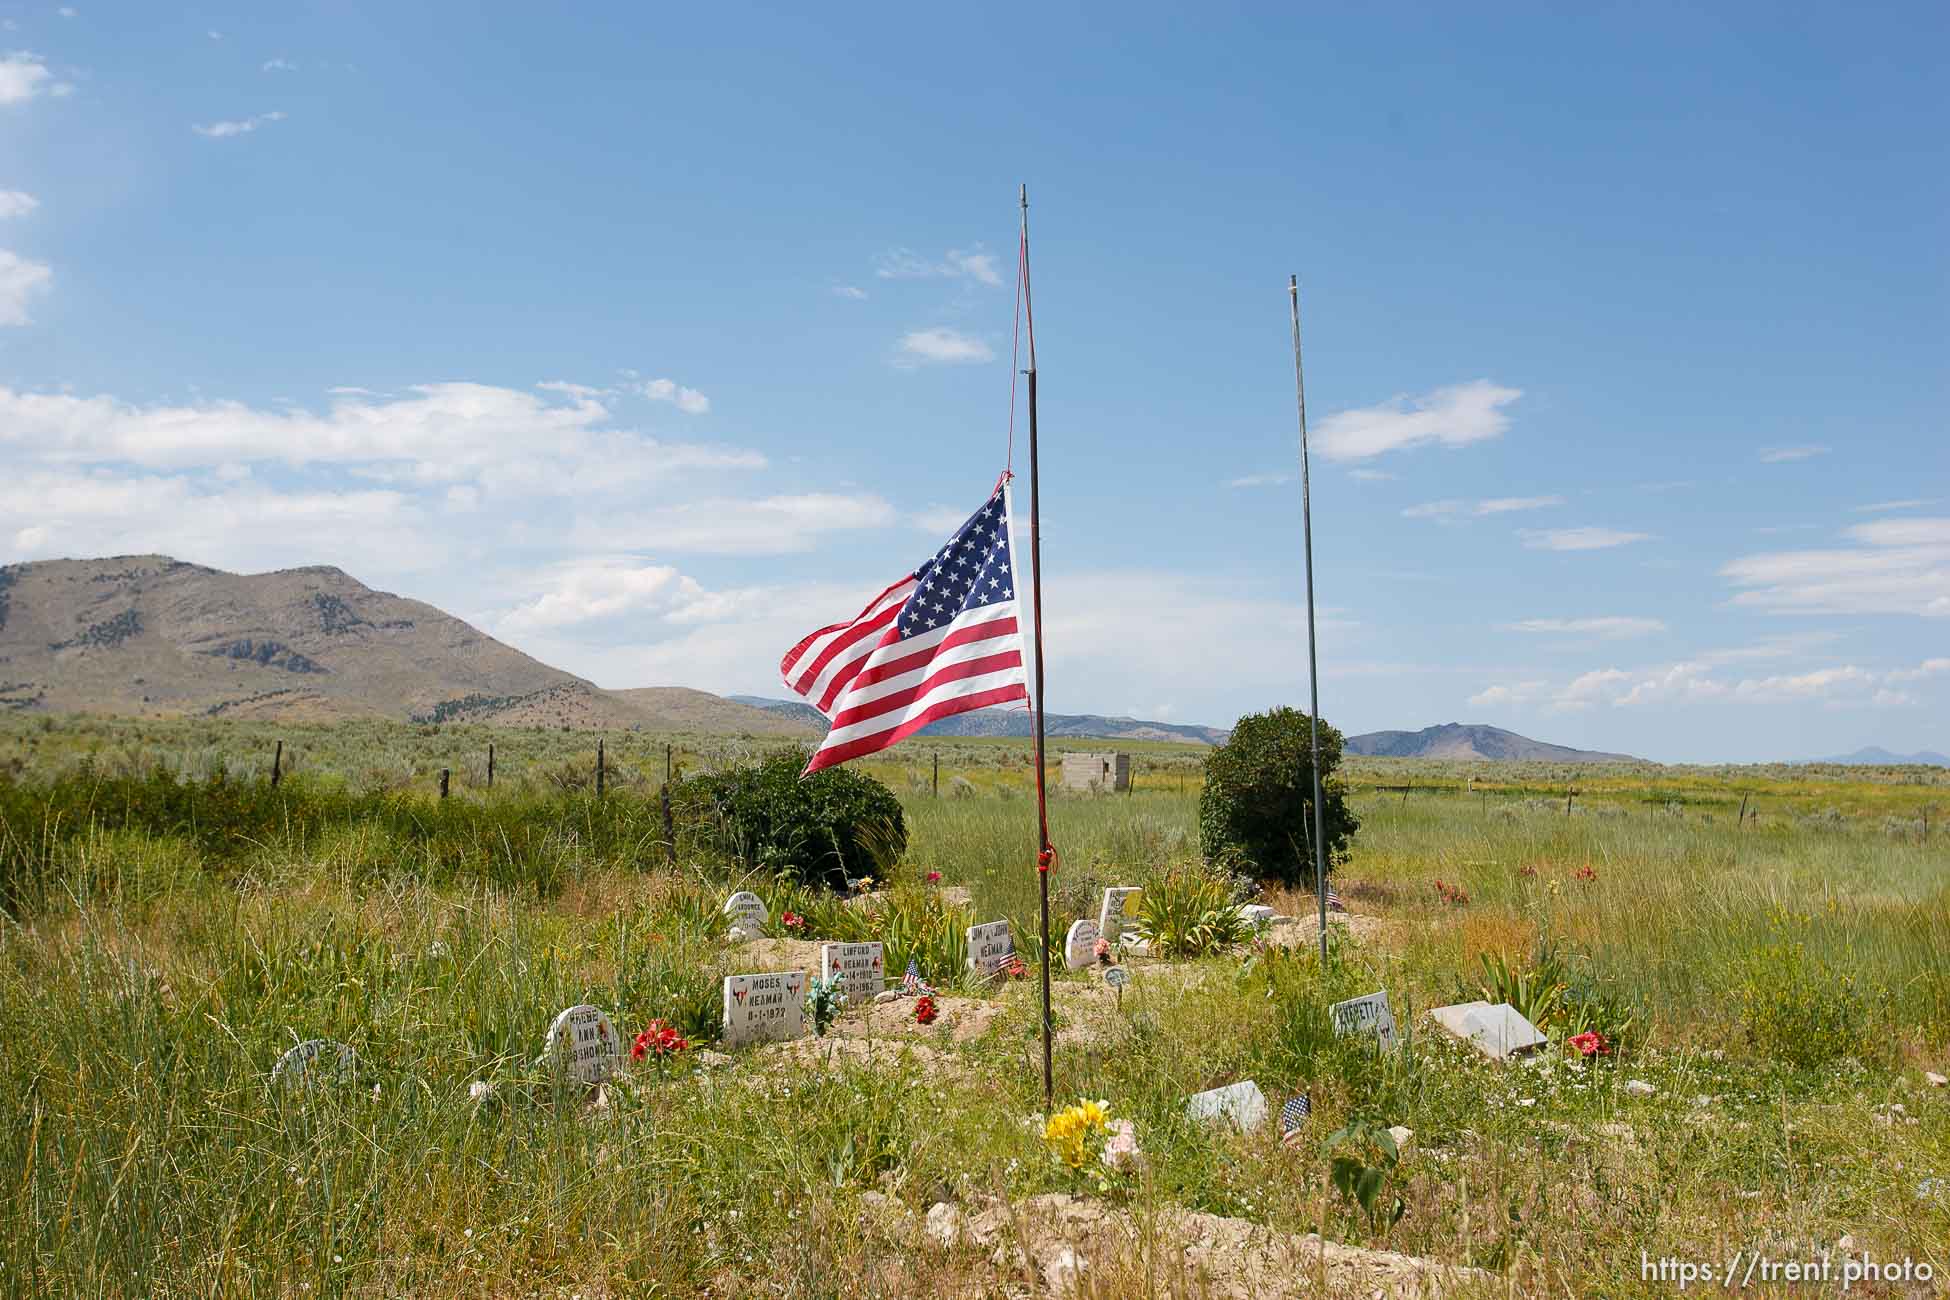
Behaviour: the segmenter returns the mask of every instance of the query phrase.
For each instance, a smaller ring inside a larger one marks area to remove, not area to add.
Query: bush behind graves
[[[1314,876],[1312,833],[1313,768],[1307,714],[1284,707],[1240,718],[1226,742],[1212,750],[1205,760],[1205,784],[1199,800],[1200,848],[1207,860],[1217,861],[1236,853],[1260,876],[1289,884],[1310,884]],[[1323,721],[1319,727],[1326,863],[1329,870],[1345,858],[1360,821],[1347,803],[1344,789],[1331,779],[1342,758],[1342,733]]]
[[[747,867],[775,873],[786,872],[802,882],[843,889],[848,878],[883,877],[907,846],[907,833],[901,806],[894,793],[879,781],[843,766],[829,768],[801,780],[806,752],[787,749],[756,763],[688,778],[671,786],[672,801],[694,834]]]

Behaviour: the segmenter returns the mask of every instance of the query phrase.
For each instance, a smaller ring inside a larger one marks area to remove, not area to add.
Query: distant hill
[[[1577,749],[1532,740],[1512,732],[1487,725],[1450,723],[1425,728],[1419,731],[1379,731],[1346,737],[1345,753],[1367,756],[1449,759],[1516,760],[1595,763],[1642,761],[1627,755]]]
[[[1869,746],[1847,755],[1806,761],[1811,764],[1866,766],[1930,765],[1950,767],[1950,757],[1931,751],[1922,751],[1907,755],[1897,754],[1881,747]]]
[[[1176,724],[1100,715],[1049,714],[1046,719],[1045,734],[1054,737],[1187,742],[1210,745],[1224,742],[1229,732],[1225,729],[1193,724]],[[934,722],[917,734],[946,737],[1030,737],[1032,730],[1031,715],[1024,709],[981,709]],[[824,732],[825,718],[804,702],[734,694],[729,700],[797,719]]]
[[[373,590],[336,568],[321,566],[242,576],[153,554],[82,560],[55,560],[0,567],[0,708],[144,716],[197,715],[314,720],[365,718],[587,729],[634,727],[775,735],[809,734],[791,719],[677,687],[613,693],[531,658],[428,604]]]

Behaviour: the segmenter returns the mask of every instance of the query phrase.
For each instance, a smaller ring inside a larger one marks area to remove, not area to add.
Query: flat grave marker
[[[729,1049],[755,1043],[792,1040],[804,1036],[804,1019],[805,971],[726,976],[723,987],[724,1009],[723,1043]]]
[[[1067,933],[1065,941],[1065,956],[1067,968],[1071,970],[1082,969],[1096,962],[1095,948],[1100,932],[1096,923],[1087,919],[1081,919],[1074,922]]]
[[[1453,1036],[1470,1043],[1491,1059],[1500,1060],[1531,1051],[1547,1043],[1548,1039],[1508,1003],[1494,1004],[1479,1000],[1435,1009],[1430,1015],[1438,1025]]]
[[[884,946],[880,941],[856,943],[828,943],[821,946],[820,979],[829,982],[836,974],[843,978],[841,989],[853,1006],[870,1001],[885,990]]]
[[[978,980],[993,977],[1015,953],[1009,921],[1002,920],[968,927],[966,931],[969,970]]]
[[[617,1071],[621,1061],[621,1043],[607,1014],[592,1005],[580,1004],[560,1012],[548,1028],[541,1064],[555,1064],[572,1080],[587,1085],[597,1085]]]
[[[357,1056],[352,1047],[332,1040],[319,1038],[302,1041],[286,1051],[275,1064],[272,1071],[272,1082],[285,1087],[316,1087],[323,1083],[350,1083],[356,1080]]]
[[[1384,1049],[1392,1049],[1396,1042],[1396,1025],[1385,990],[1334,1004],[1328,1009],[1337,1034],[1369,1034],[1376,1038]]]

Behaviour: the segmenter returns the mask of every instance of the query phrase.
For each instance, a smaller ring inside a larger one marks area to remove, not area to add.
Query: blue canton
[[[940,552],[913,572],[917,587],[902,608],[897,623],[902,640],[946,626],[962,613],[1013,599],[1014,574],[1002,491],[998,490],[985,506],[966,522]]]

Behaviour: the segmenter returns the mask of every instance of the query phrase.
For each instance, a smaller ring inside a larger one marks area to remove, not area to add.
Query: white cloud
[[[1884,674],[1884,680],[1891,682],[1903,682],[1918,681],[1939,675],[1950,674],[1950,658],[1942,657],[1936,657],[1925,660],[1914,669],[1895,670]]]
[[[856,286],[848,285],[838,285],[833,288],[833,292],[836,296],[855,301],[864,301],[870,296],[867,291]]]
[[[1885,688],[1876,690],[1869,703],[1873,708],[1894,708],[1913,707],[1920,703],[1918,697],[1906,692]]]
[[[959,364],[988,362],[994,360],[994,353],[988,344],[980,339],[952,329],[940,327],[909,332],[900,340],[897,364],[942,363]]]
[[[1596,702],[1612,688],[1631,679],[1632,674],[1618,669],[1609,668],[1586,672],[1579,676],[1554,697],[1553,703],[1559,708],[1574,709],[1587,707]]]
[[[1940,498],[1926,498],[1885,501],[1852,507],[1854,513],[1880,513],[1923,508],[1936,505]]]
[[[878,260],[876,277],[884,279],[948,278],[970,280],[989,287],[999,287],[1003,283],[994,255],[982,251],[978,245],[975,250],[949,250],[940,261],[930,261],[905,248],[897,248],[882,254]]]
[[[224,33],[214,29],[210,29],[205,32],[209,40],[216,41],[220,41],[224,39]]]
[[[1486,499],[1476,503],[1472,513],[1478,516],[1483,516],[1560,506],[1566,503],[1562,496],[1537,496],[1533,497],[1513,497]]]
[[[1458,515],[1467,508],[1467,502],[1457,499],[1447,499],[1423,503],[1405,508],[1401,512],[1404,518],[1444,518]]]
[[[261,71],[268,72],[295,72],[299,70],[299,64],[281,57],[277,57],[266,61],[261,66]]]
[[[1445,499],[1412,506],[1402,510],[1403,517],[1448,519],[1463,515],[1482,517],[1564,505],[1564,498],[1556,496],[1512,497],[1484,499],[1473,502],[1459,499]]]
[[[214,139],[232,138],[254,132],[262,125],[279,122],[285,119],[286,114],[281,111],[274,111],[241,119],[223,120],[207,124],[193,124],[191,128],[197,135]]]
[[[666,617],[705,597],[702,585],[668,565],[648,564],[630,557],[593,556],[564,563],[538,575],[534,585],[543,588],[537,595],[518,605],[499,621],[498,627],[516,633],[555,628],[625,615],[651,613]]]
[[[1832,448],[1822,445],[1799,445],[1763,449],[1759,458],[1762,463],[1772,464],[1799,461],[1828,453]]]
[[[0,190],[0,219],[7,219],[29,215],[40,206],[40,201],[32,194],[16,190]]]
[[[48,290],[53,278],[51,268],[46,264],[23,258],[8,250],[0,249],[0,326],[22,326],[29,323],[28,302]],[[5,434],[0,432],[0,440],[4,440]]]
[[[1697,661],[1688,661],[1675,664],[1642,677],[1631,689],[1613,700],[1614,705],[1625,707],[1661,701],[1692,701],[1719,698],[1728,694],[1729,687],[1710,678],[1707,664]]]
[[[0,106],[26,102],[44,93],[59,94],[59,90],[41,55],[27,51],[14,51],[0,57]]]
[[[1340,412],[1323,420],[1313,434],[1314,445],[1330,460],[1357,460],[1425,444],[1458,447],[1501,436],[1510,420],[1503,408],[1521,397],[1521,390],[1500,386],[1484,379],[1435,390],[1419,397],[1399,397],[1375,406]]]
[[[1228,486],[1237,489],[1284,485],[1292,482],[1296,476],[1290,473],[1263,473],[1242,476],[1229,480]]]
[[[1874,675],[1854,665],[1816,670],[1801,674],[1742,680],[1733,688],[1736,697],[1748,700],[1775,701],[1805,700],[1826,697],[1840,692],[1865,690],[1874,680]]]
[[[60,6],[56,11],[59,16],[65,19],[72,19],[78,16],[78,10],[71,6]]]
[[[710,399],[696,389],[681,386],[666,377],[643,382],[637,389],[642,395],[652,400],[672,403],[686,414],[699,415],[708,413],[710,409]]]
[[[915,527],[925,532],[941,537],[952,535],[968,518],[971,512],[963,508],[941,504],[932,504],[925,509],[914,514],[911,519]]]
[[[1878,519],[1846,529],[1844,536],[1857,544],[1854,548],[1763,553],[1739,558],[1722,567],[1720,573],[1742,590],[1732,597],[1732,605],[1783,614],[1904,614],[1950,618],[1950,518]]]
[[[1667,625],[1657,618],[1622,616],[1605,616],[1580,618],[1542,618],[1523,620],[1506,626],[1511,630],[1536,633],[1622,638],[1642,636],[1667,631]]]
[[[1646,533],[1623,531],[1601,527],[1580,527],[1576,528],[1544,530],[1518,529],[1518,535],[1526,548],[1559,551],[1579,551],[1610,548],[1649,539],[1651,535]]]
[[[775,495],[757,499],[709,498],[676,501],[652,511],[628,503],[603,511],[586,511],[578,517],[568,539],[579,549],[615,548],[651,552],[660,551],[725,555],[762,555],[809,551],[830,534],[885,527],[898,522],[898,513],[886,500],[874,494],[803,493]]]
[[[1385,481],[1394,479],[1396,476],[1392,472],[1368,468],[1355,468],[1348,472],[1350,478],[1360,481]]]
[[[1467,703],[1474,708],[1504,707],[1529,703],[1541,697],[1547,689],[1547,683],[1539,679],[1514,683],[1492,685],[1469,697]]]

